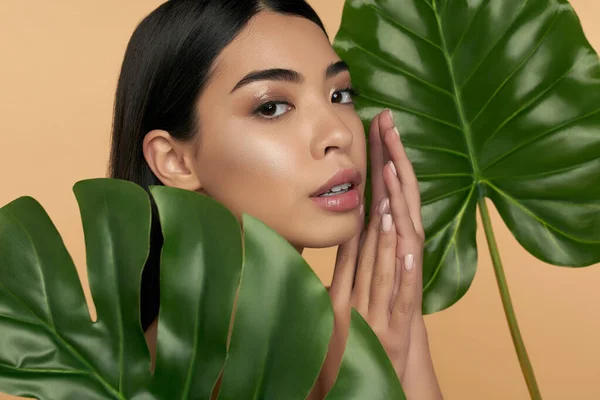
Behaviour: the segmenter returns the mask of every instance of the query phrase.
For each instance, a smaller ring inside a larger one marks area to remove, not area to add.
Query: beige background
[[[81,273],[85,277],[85,257],[82,232],[77,205],[71,189],[77,180],[105,176],[114,90],[126,44],[138,21],[163,1],[156,0],[58,0],[16,1],[0,0],[0,177],[0,206],[22,195],[31,195],[42,203],[63,235]],[[574,270],[545,265],[524,251],[510,234],[492,206],[493,220],[518,318],[545,400],[600,400],[600,291],[600,266]],[[435,365],[446,400],[492,400],[527,399],[527,393],[504,317],[483,232],[478,230],[480,260],[477,274],[469,293],[451,309],[426,317]],[[596,0],[571,0],[592,44],[600,50],[600,3]],[[343,0],[311,0],[333,37],[339,26]],[[331,278],[334,249],[307,252],[306,257],[326,283]],[[1,400],[11,397],[0,395]]]

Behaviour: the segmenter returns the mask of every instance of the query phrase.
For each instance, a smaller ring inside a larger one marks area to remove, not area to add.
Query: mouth
[[[336,173],[324,184],[311,194],[311,197],[330,197],[344,194],[354,189],[356,189],[361,182],[361,174],[355,169],[341,169]]]
[[[310,196],[315,205],[324,210],[332,212],[345,212],[357,209],[360,204],[360,200],[361,196],[358,188],[361,182],[361,175],[356,169],[344,169],[339,171],[323,185]]]
[[[331,189],[326,192],[319,195],[316,197],[329,197],[343,194],[351,190],[355,186],[351,183],[349,182],[343,184],[332,187]]]

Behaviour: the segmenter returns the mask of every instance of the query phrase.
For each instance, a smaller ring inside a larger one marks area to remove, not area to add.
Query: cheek
[[[203,187],[209,195],[226,206],[237,215],[245,212],[260,218],[268,209],[271,214],[281,208],[289,208],[293,198],[289,190],[281,190],[293,183],[293,178],[302,167],[297,155],[292,152],[293,145],[280,139],[262,135],[255,135],[243,130],[239,133],[223,133],[217,138],[206,138],[198,155],[198,172]]]
[[[364,177],[366,172],[367,154],[367,138],[365,134],[365,129],[359,117],[354,113],[353,117],[348,120],[347,123],[348,128],[353,132],[353,138],[352,157],[355,164],[361,171]]]

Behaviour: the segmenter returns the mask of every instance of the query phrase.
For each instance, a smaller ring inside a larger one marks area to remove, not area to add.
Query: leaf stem
[[[486,201],[484,196],[479,196],[479,208],[493,264],[495,274],[503,306],[511,335],[525,380],[532,400],[542,400],[542,399],[534,373],[518,324],[513,306],[502,263],[498,249]]]

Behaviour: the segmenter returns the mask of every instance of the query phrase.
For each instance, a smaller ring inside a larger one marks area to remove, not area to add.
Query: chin
[[[323,219],[310,223],[306,223],[286,235],[287,240],[296,247],[311,248],[324,248],[336,246],[347,242],[353,238],[359,231],[361,224],[360,218],[358,210],[342,215],[334,215],[329,218]]]

